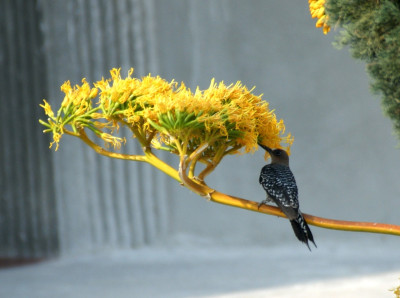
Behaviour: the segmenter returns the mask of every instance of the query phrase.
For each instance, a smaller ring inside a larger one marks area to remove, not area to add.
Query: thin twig
[[[110,151],[109,151],[98,145],[91,140],[89,138],[83,128],[76,134],[67,130],[63,131],[67,134],[78,137],[89,146],[97,153],[101,155],[113,158],[127,160],[135,161],[148,162],[146,156],[142,155],[135,155],[123,154]]]

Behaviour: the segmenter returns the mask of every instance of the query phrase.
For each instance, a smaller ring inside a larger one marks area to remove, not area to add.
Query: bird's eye
[[[282,151],[278,149],[279,150],[275,150],[274,153],[276,156],[281,156],[282,152]]]

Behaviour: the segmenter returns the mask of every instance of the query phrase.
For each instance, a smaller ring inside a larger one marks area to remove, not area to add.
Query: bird
[[[305,243],[310,251],[309,240],[317,247],[310,229],[299,208],[298,193],[298,189],[295,178],[289,166],[289,160],[288,153],[282,149],[272,149],[259,143],[258,145],[268,152],[271,158],[271,162],[263,167],[260,174],[259,182],[266,192],[267,198],[258,204],[258,208],[271,202],[275,203],[286,216],[289,219],[294,232],[299,241]]]

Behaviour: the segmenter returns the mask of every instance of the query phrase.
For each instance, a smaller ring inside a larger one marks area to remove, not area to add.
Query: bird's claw
[[[257,211],[258,210],[259,210],[262,205],[266,205],[267,201],[268,200],[265,200],[261,201],[258,205]]]

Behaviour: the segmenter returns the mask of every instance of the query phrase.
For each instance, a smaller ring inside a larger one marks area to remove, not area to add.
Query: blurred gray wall
[[[186,82],[190,87],[208,88],[211,77],[229,84],[240,80],[250,87],[257,86],[255,93],[264,95],[279,118],[284,118],[287,130],[295,136],[290,165],[297,178],[303,212],[331,218],[383,222],[399,224],[400,190],[398,183],[400,160],[397,141],[391,132],[391,122],[381,114],[379,99],[369,94],[368,79],[362,64],[350,58],[347,50],[338,51],[332,47],[335,31],[325,37],[309,16],[307,1],[159,0],[56,0],[18,1],[3,0],[0,15],[1,118],[0,141],[0,256],[41,256],[65,254],[109,248],[126,248],[155,243],[200,242],[207,241],[232,244],[276,244],[289,241],[297,245],[289,224],[282,219],[211,203],[181,187],[174,181],[145,164],[124,162],[99,156],[78,140],[65,135],[57,152],[48,150],[49,137],[42,134],[36,119],[44,116],[38,105],[44,97],[57,107],[63,98],[59,88],[66,79],[78,84],[84,76],[91,82],[108,76],[111,67],[122,67],[122,73],[134,66],[136,76],[151,74]],[[257,201],[266,197],[258,182],[259,171],[264,163],[262,151],[256,153],[226,158],[208,180],[209,185],[221,191]],[[323,245],[324,240],[354,237],[374,237],[384,242],[390,236],[364,235],[325,230],[312,227],[317,243]],[[132,139],[123,151],[133,153],[140,151]],[[172,155],[162,155],[175,167],[178,161]]]
[[[35,6],[34,1],[1,1],[0,20],[0,96],[1,103],[0,112],[0,256],[17,257],[36,257],[46,255],[50,255],[59,250],[58,225],[53,174],[52,158],[47,148],[48,137],[43,135],[37,119],[42,116],[37,100],[42,98],[49,91],[46,79],[44,44],[43,35],[40,29],[41,13]]]

